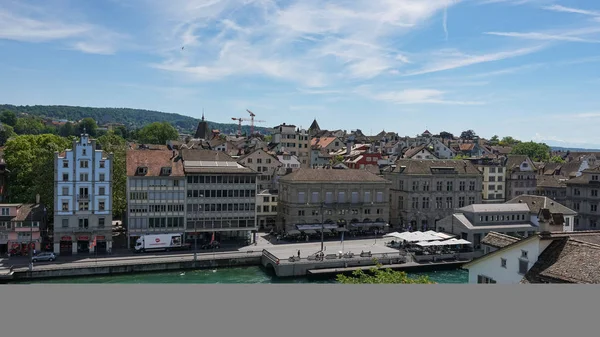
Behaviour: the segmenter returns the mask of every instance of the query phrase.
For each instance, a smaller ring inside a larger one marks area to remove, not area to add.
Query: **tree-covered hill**
[[[87,117],[93,118],[100,125],[108,123],[120,123],[131,129],[137,129],[153,122],[159,122],[166,121],[178,128],[181,132],[190,133],[195,132],[199,119],[183,115],[150,110],[123,108],[105,108],[53,105],[16,106],[14,105],[0,104],[0,111],[9,110],[19,114],[25,114],[57,120],[67,120],[75,122]],[[237,132],[238,125],[234,123],[230,124],[216,123],[208,121],[211,129],[217,129],[226,134],[235,133]],[[269,129],[256,126],[255,130],[265,134],[270,134]],[[251,126],[242,124],[242,133],[249,133]]]

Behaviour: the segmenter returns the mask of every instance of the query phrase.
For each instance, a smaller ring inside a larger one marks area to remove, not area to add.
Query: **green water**
[[[327,280],[310,280],[305,278],[281,279],[268,275],[259,267],[239,267],[237,268],[225,268],[213,270],[190,270],[183,272],[176,272],[132,274],[92,277],[65,278],[32,282],[33,283],[105,284],[193,284],[264,284],[287,283],[336,283],[335,279]],[[409,276],[414,277],[422,275],[428,275],[432,281],[439,283],[468,283],[468,272],[461,270],[444,271],[417,273],[409,273]]]

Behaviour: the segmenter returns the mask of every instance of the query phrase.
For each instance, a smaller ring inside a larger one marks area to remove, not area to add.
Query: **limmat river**
[[[30,283],[91,284],[208,284],[265,284],[288,283],[337,283],[334,278],[326,280],[315,280],[304,278],[282,279],[269,275],[260,267],[237,267],[235,268],[223,268],[212,270],[193,270],[158,273],[129,274],[93,277],[84,277],[53,279],[29,282]],[[459,283],[468,283],[468,272],[460,269],[451,270],[417,273],[409,273],[409,277],[416,277],[422,275],[427,275],[433,281],[440,284]]]

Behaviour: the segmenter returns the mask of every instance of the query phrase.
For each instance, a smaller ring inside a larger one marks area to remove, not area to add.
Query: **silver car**
[[[32,257],[32,262],[45,261],[53,261],[56,259],[56,255],[52,252],[43,252]]]

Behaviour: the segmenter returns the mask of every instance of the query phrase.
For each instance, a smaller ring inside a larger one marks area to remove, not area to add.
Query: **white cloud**
[[[14,2],[10,5],[0,9],[0,39],[4,39],[24,42],[35,43],[55,41],[61,41],[72,49],[87,53],[100,54],[112,54],[116,51],[118,43],[127,37],[102,27],[84,22],[69,22],[59,15],[52,15],[50,10],[33,7]]]
[[[476,64],[497,61],[516,57],[534,53],[543,49],[543,45],[537,46],[491,53],[478,55],[468,55],[455,51],[443,51],[439,53],[437,59],[432,61],[421,69],[405,73],[404,76],[410,76],[419,75],[443,71],[464,67]]]
[[[561,12],[579,14],[590,16],[600,17],[600,11],[588,10],[569,7],[561,6],[563,5],[552,5],[550,6],[546,6],[542,8],[549,11]]]
[[[434,104],[457,105],[481,105],[485,102],[471,101],[449,100],[445,98],[447,92],[433,89],[407,89],[395,91],[372,92],[368,86],[360,86],[355,91],[356,93],[374,100],[384,101],[399,104]]]
[[[491,35],[520,38],[525,39],[547,41],[559,41],[578,42],[595,43],[599,43],[600,40],[587,39],[575,36],[571,36],[567,34],[556,35],[543,33],[533,32],[526,33],[510,32],[487,32],[484,34]],[[597,29],[600,31],[600,28]]]

